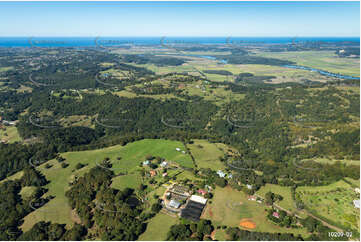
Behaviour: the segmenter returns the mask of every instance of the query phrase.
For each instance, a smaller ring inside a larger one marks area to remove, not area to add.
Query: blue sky
[[[0,36],[151,36],[238,36],[243,37],[248,36],[267,37],[290,36],[360,36],[360,2],[355,2],[0,2]]]

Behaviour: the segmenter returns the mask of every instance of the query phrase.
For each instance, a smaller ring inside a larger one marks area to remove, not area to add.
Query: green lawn
[[[153,217],[147,225],[147,227],[146,231],[142,234],[138,240],[143,241],[162,241],[166,240],[167,234],[171,226],[178,223],[179,219],[170,216],[162,213],[158,213],[155,217]]]
[[[150,154],[154,156],[159,156],[172,161],[177,162],[183,166],[192,167],[193,163],[189,155],[176,151],[176,147],[186,150],[181,142],[176,141],[152,139],[145,139],[122,146],[118,145],[106,148],[96,150],[62,153],[61,156],[64,157],[69,165],[67,168],[61,168],[60,164],[55,160],[47,161],[54,166],[49,169],[45,169],[45,163],[38,168],[43,173],[50,182],[46,186],[49,190],[45,196],[50,195],[56,196],[55,198],[42,207],[31,213],[24,218],[24,223],[21,227],[26,231],[32,227],[37,222],[43,220],[49,220],[54,222],[67,224],[69,226],[73,225],[71,211],[65,193],[69,188],[68,183],[73,180],[75,176],[80,176],[87,172],[91,168],[102,162],[106,157],[110,158],[113,165],[112,169],[117,174],[121,172],[129,172],[127,176],[114,178],[114,187],[122,189],[126,186],[136,188],[138,182],[136,178],[136,174],[130,174],[137,170],[140,162],[144,161],[146,156]],[[89,165],[79,170],[75,170],[75,165],[80,162]],[[121,156],[120,160],[116,159]]]
[[[219,157],[223,157],[224,155],[223,151],[222,151],[213,143],[209,143],[208,141],[204,140],[194,140],[194,144],[187,144],[187,146],[190,150],[193,156],[194,157],[199,168],[210,168],[215,170],[224,169],[224,165],[221,161],[220,163]]]
[[[224,188],[216,187],[212,204],[208,203],[204,212],[202,218],[211,220],[215,226],[221,225],[225,225],[234,227],[238,227],[241,219],[251,219],[256,224],[256,228],[252,231],[267,232],[293,233],[296,235],[300,234],[307,237],[306,229],[294,229],[282,228],[271,222],[267,218],[267,213],[265,210],[266,206],[264,204],[260,204],[255,201],[249,201],[247,196],[242,192],[233,189],[228,186]]]
[[[260,190],[255,193],[258,195],[259,195],[264,198],[266,193],[270,191],[276,194],[278,194],[282,196],[283,198],[283,200],[279,202],[278,200],[276,203],[277,205],[281,206],[281,207],[293,212],[296,212],[297,209],[294,206],[294,202],[292,198],[291,192],[291,188],[273,184],[267,184],[264,186],[262,186]]]

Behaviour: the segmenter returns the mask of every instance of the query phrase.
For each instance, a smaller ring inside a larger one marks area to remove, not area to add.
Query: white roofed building
[[[356,208],[360,208],[360,200],[353,200],[354,205]]]
[[[202,204],[206,204],[207,203],[207,199],[203,197],[196,195],[192,195],[190,198],[191,201],[197,202]]]
[[[171,200],[168,205],[169,207],[178,209],[180,207],[181,203],[175,200]]]

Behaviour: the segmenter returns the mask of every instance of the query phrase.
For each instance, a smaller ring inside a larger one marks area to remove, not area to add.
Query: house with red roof
[[[277,212],[273,212],[272,216],[273,214],[273,217],[279,218],[279,213]]]
[[[197,192],[202,195],[205,196],[203,195],[207,194],[207,191],[203,190],[204,189],[199,189]]]

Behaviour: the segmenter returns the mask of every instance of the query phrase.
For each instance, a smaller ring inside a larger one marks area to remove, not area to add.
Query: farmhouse
[[[147,160],[143,162],[143,165],[149,165],[151,163],[149,162],[151,161]]]
[[[155,176],[157,173],[155,170],[151,170],[150,173],[151,177]]]
[[[165,161],[164,161],[159,165],[162,167],[167,167],[168,163]]]
[[[279,218],[279,213],[277,212],[273,212],[272,216],[276,218]]]

